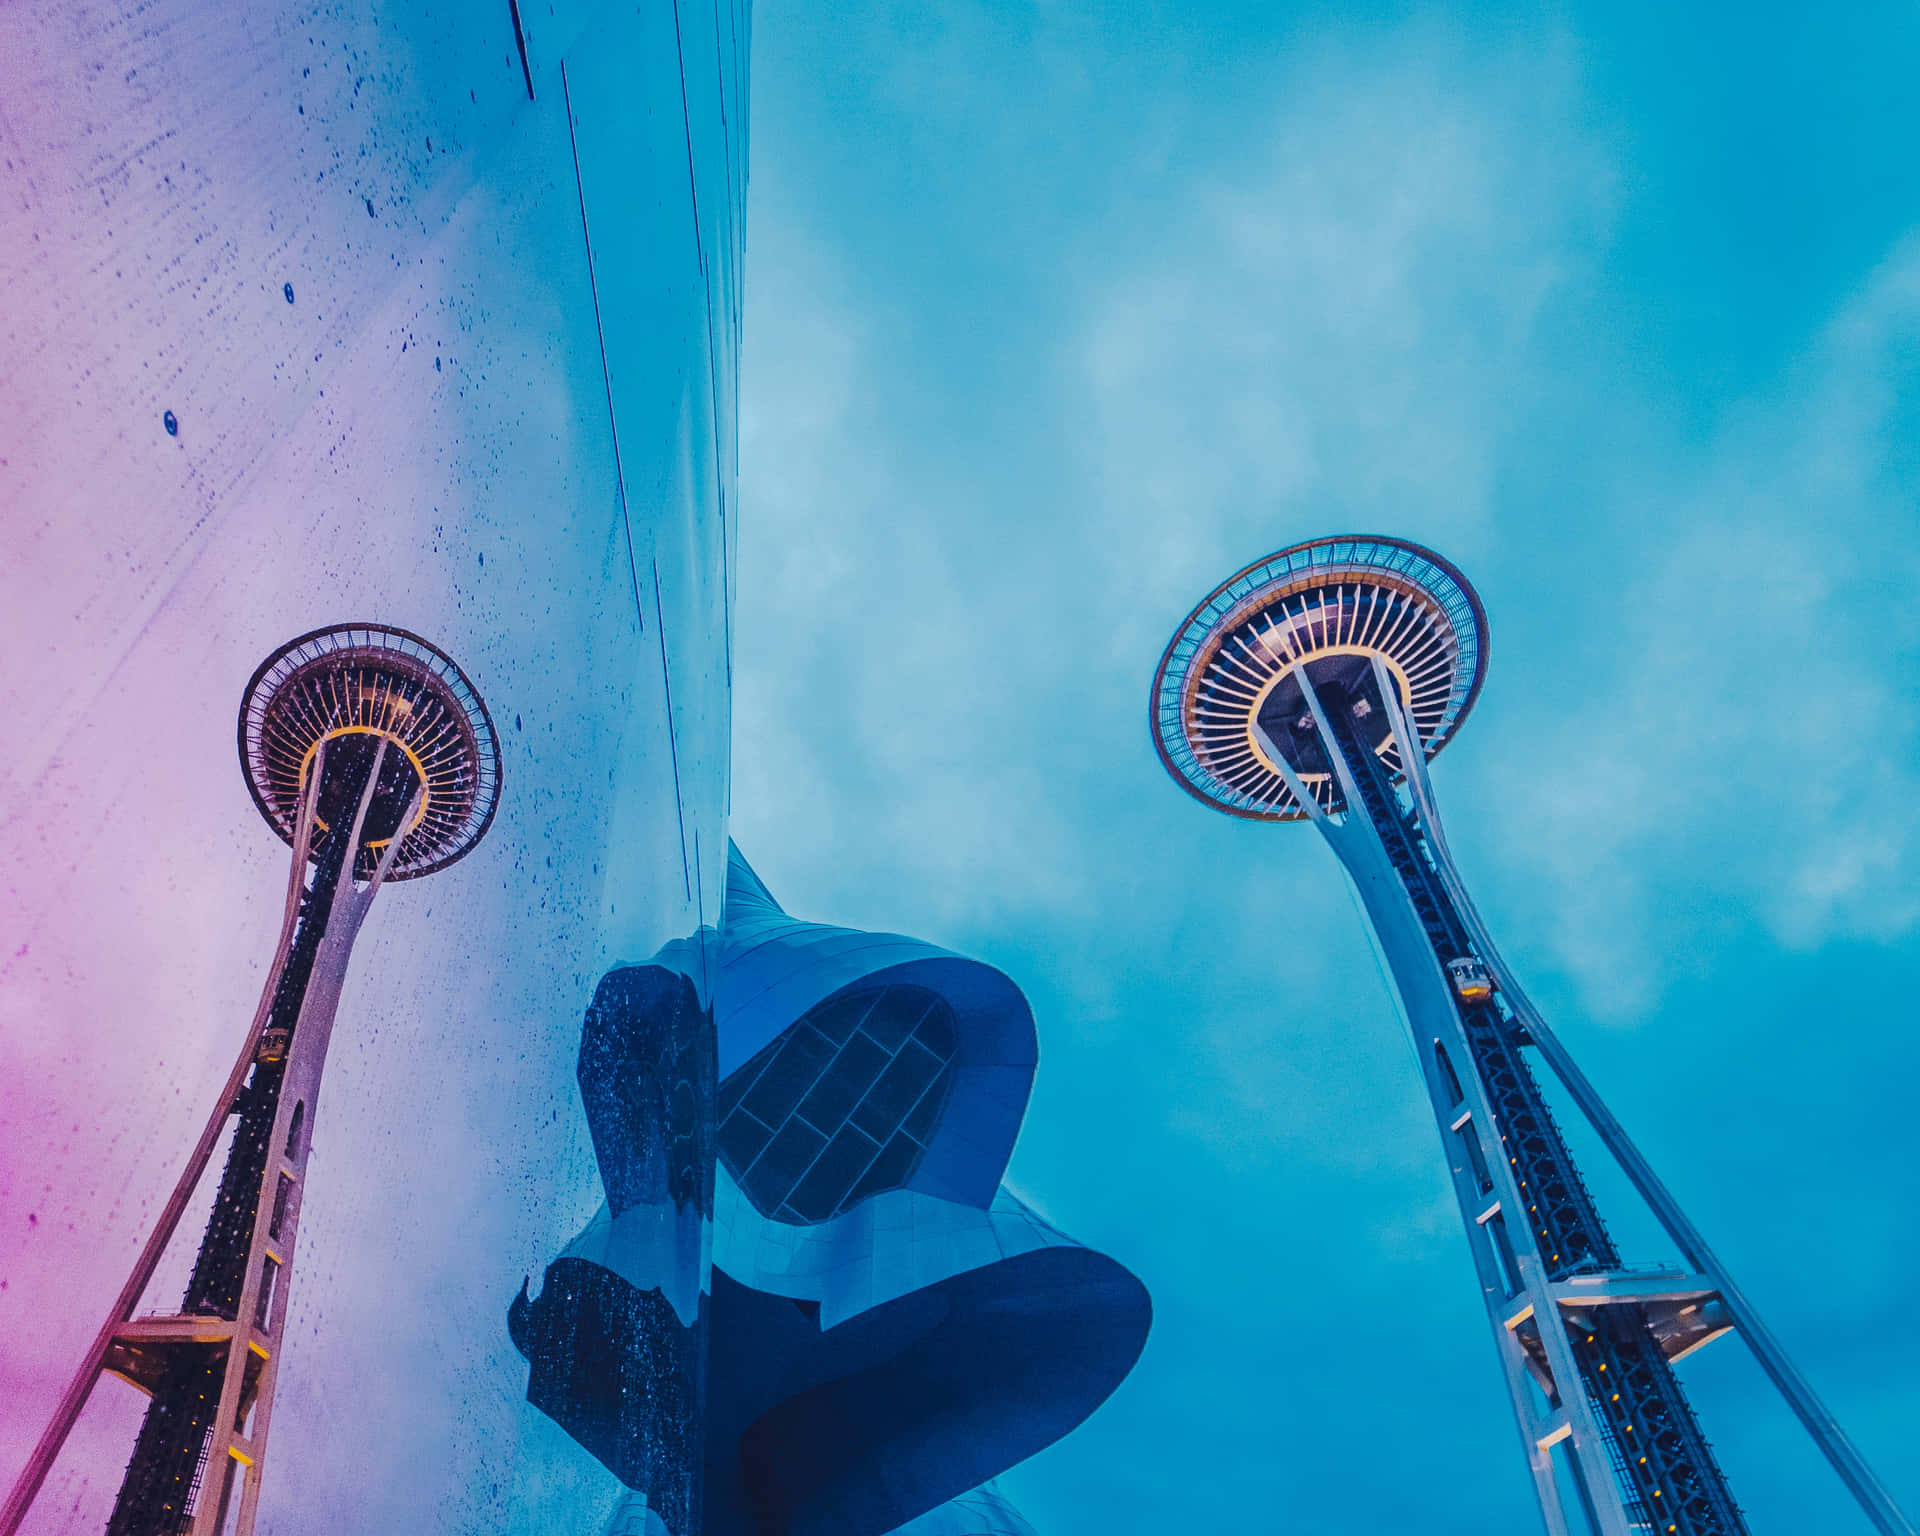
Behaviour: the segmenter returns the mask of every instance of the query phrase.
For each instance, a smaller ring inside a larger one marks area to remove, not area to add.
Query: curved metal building
[[[0,920],[5,1118],[33,1178],[31,1222],[4,1239],[11,1327],[0,1344],[0,1475],[14,1484],[0,1532],[406,1531],[756,1533],[1025,1531],[986,1480],[1076,1425],[1127,1373],[1148,1325],[1140,1283],[1027,1213],[1000,1185],[1036,1060],[1032,1015],[1007,977],[925,944],[792,921],[728,849],[741,252],[747,187],[746,0],[295,6],[251,0],[28,0],[0,9],[0,127],[11,188],[0,260],[10,351],[0,390],[8,559],[0,563]],[[315,1002],[275,977],[320,936],[321,883],[364,904],[392,876],[347,970],[343,927]],[[203,1221],[220,1295],[189,1271]]]
[[[11,1325],[0,1345],[0,1492],[14,1483],[149,1237],[247,1033],[281,926],[289,849],[256,814],[234,759],[234,712],[259,661],[292,636],[352,621],[431,637],[473,682],[497,733],[499,798],[484,839],[457,865],[382,890],[338,999],[324,1089],[305,1112],[298,1262],[260,1345],[279,1366],[258,1519],[275,1532],[597,1530],[628,1497],[623,1484],[524,1400],[528,1370],[503,1324],[503,1301],[572,1237],[603,1197],[575,1080],[581,1016],[609,967],[718,928],[726,881],[740,269],[748,172],[746,0],[309,6],[258,0],[27,0],[0,9],[0,132],[9,188],[0,253],[9,360],[0,373],[0,702],[9,724],[0,737],[0,1060],[10,1167],[31,1169],[31,1206],[1,1239]],[[18,1529],[104,1530],[151,1399],[136,1384],[100,1377]],[[225,1153],[218,1146],[171,1249],[125,1322],[135,1333],[178,1311]],[[676,951],[696,1008],[709,1007],[717,958],[697,938]],[[292,769],[255,787],[282,821]]]
[[[719,1536],[880,1536],[901,1527],[947,1532],[1023,1529],[999,1495],[974,1489],[1074,1429],[1121,1383],[1144,1345],[1152,1310],[1144,1287],[1122,1267],[1042,1222],[1001,1184],[1037,1062],[1032,1013],[1004,973],[915,939],[811,924],[786,915],[734,850],[711,1025],[669,948],[651,964],[614,969],[602,982],[582,1028],[579,1080],[607,1197],[603,1207],[547,1269],[539,1296],[514,1299],[510,1330],[529,1362],[528,1399],[631,1488],[629,1525]],[[711,1215],[711,1265],[697,1241]]]

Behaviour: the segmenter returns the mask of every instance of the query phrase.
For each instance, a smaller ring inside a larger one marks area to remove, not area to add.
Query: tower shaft
[[[1314,816],[1361,891],[1405,1004],[1547,1527],[1556,1536],[1586,1527],[1615,1536],[1645,1531],[1676,1536],[1745,1536],[1746,1526],[1669,1362],[1726,1329],[1724,1315],[1710,1285],[1696,1277],[1627,1273],[1526,1059],[1528,1034],[1473,968],[1484,963],[1442,871],[1445,839],[1416,803],[1403,807],[1381,756],[1403,723],[1397,694],[1383,670],[1324,666],[1320,679],[1300,671],[1305,713],[1288,722],[1262,718],[1265,744],[1291,777],[1303,766],[1330,772],[1339,785],[1333,811]],[[1453,962],[1466,962],[1468,985],[1456,981]],[[1567,1490],[1585,1519],[1571,1522]],[[1301,780],[1301,804],[1316,804]]]
[[[149,1394],[149,1403],[107,1527],[107,1536],[251,1536],[257,1509],[317,1094],[353,940],[402,840],[390,839],[367,885],[356,885],[353,869],[388,747],[384,741],[349,764],[350,782],[330,781],[352,814],[326,830],[317,815],[326,774],[326,745],[320,746],[300,808],[280,942],[244,1049],[147,1246],[0,1516],[0,1536],[13,1536],[100,1374],[112,1373]],[[207,1223],[178,1313],[135,1318],[133,1314],[230,1120],[234,1130]]]
[[[180,1309],[180,1318],[216,1319],[229,1326],[224,1339],[171,1342],[150,1362],[136,1358],[134,1347],[120,1342],[105,1364],[153,1393],[107,1529],[107,1536],[164,1536],[196,1529],[209,1465],[220,1480],[209,1512],[212,1530],[224,1528],[235,1479],[243,1479],[244,1528],[252,1524],[250,1493],[263,1446],[254,1425],[266,1368],[277,1360],[281,1319],[274,1305],[290,1264],[310,1130],[304,1086],[319,1086],[315,1039],[330,1033],[332,1016],[302,1020],[344,862],[347,832],[328,838],[299,906],[295,929],[256,1040],[254,1065],[242,1089],[219,1114],[236,1120],[225,1166]],[[290,1068],[295,1078],[292,1112],[283,1116]],[[229,1363],[238,1363],[237,1395],[228,1390]]]

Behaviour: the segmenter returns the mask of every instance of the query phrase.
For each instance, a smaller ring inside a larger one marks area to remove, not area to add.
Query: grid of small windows
[[[761,1213],[804,1225],[825,1221],[875,1193],[900,1187],[911,1176],[939,1118],[951,1077],[956,1022],[949,1006],[922,986],[896,985],[840,992],[821,1003],[722,1084],[718,1106],[718,1151],[727,1168]]]

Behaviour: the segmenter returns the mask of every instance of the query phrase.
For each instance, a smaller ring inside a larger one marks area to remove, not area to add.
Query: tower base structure
[[[1336,817],[1310,798],[1315,822],[1352,877],[1395,978],[1448,1159],[1453,1186],[1548,1532],[1558,1536],[1588,1527],[1615,1536],[1641,1531],[1743,1536],[1747,1528],[1669,1363],[1729,1327],[1718,1287],[1702,1273],[1649,1275],[1626,1271],[1568,1151],[1523,1052],[1529,1037],[1508,1007],[1495,965],[1475,943],[1439,865],[1448,861],[1436,818],[1405,814],[1354,711],[1361,706],[1398,726],[1401,703],[1384,667],[1352,687],[1302,668],[1301,687],[1316,738],[1332,743],[1346,809]],[[1449,962],[1480,960],[1491,984],[1482,992],[1473,973]],[[1568,1487],[1581,1507],[1578,1524],[1565,1506]],[[1275,762],[1288,764],[1287,751],[1268,737]]]
[[[1194,796],[1244,819],[1313,822],[1349,873],[1383,949],[1409,1024],[1542,1515],[1549,1536],[1745,1536],[1747,1526],[1671,1365],[1723,1334],[1738,1331],[1882,1536],[1914,1536],[1912,1528],[1519,987],[1469,897],[1449,849],[1425,766],[1462,721],[1478,692],[1486,660],[1485,616],[1464,577],[1433,553],[1394,539],[1342,538],[1293,547],[1240,572],[1193,612],[1162,660],[1153,699],[1155,742],[1170,773]],[[1653,1271],[1624,1266],[1544,1098],[1529,1057],[1546,1061],[1680,1250],[1682,1265]]]

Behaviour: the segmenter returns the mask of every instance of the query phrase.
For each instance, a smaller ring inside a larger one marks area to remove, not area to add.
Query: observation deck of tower
[[[1304,820],[1310,817],[1264,739],[1310,739],[1312,720],[1298,672],[1305,663],[1341,688],[1355,688],[1377,657],[1395,681],[1428,758],[1450,740],[1477,698],[1487,665],[1486,623],[1479,599],[1456,569],[1430,551],[1392,539],[1347,539],[1295,546],[1248,567],[1217,589],[1186,621],[1163,657],[1154,683],[1154,741],[1163,761],[1182,787],[1211,806],[1251,820]],[[1309,751],[1310,765],[1297,775],[1324,810],[1340,804],[1339,782],[1324,754]],[[1391,773],[1404,774],[1398,746],[1389,733],[1373,743]]]
[[[0,1513],[0,1536],[17,1532],[100,1375],[116,1374],[150,1398],[107,1528],[108,1536],[248,1536],[255,1525],[321,1075],[354,939],[381,885],[442,870],[474,849],[492,822],[502,784],[497,739],[477,691],[448,656],[415,634],[381,625],[350,625],[302,634],[262,662],[244,691],[238,726],[239,758],[256,806],[292,854],[280,936],[259,1005],[230,1076],[141,1255]],[[177,1312],[133,1316],[231,1119],[235,1122],[206,1228]]]
[[[464,856],[484,836],[497,807],[500,780],[497,744],[489,717],[472,685],[451,659],[416,635],[386,626],[362,625],[316,630],[284,645],[257,669],[244,692],[238,727],[239,752],[252,797],[264,820],[291,846],[297,838],[301,802],[317,755],[325,747],[329,764],[314,817],[321,834],[353,809],[348,792],[383,744],[387,745],[356,862],[355,875],[368,876],[396,832],[402,832],[400,846],[384,877],[394,881],[436,872]],[[422,798],[410,811],[408,801],[417,788]]]
[[[1154,675],[1149,718],[1156,750],[1177,784],[1204,803],[1244,820],[1314,822],[1347,869],[1383,948],[1410,1026],[1546,1531],[1624,1536],[1742,1536],[1748,1529],[1671,1364],[1726,1333],[1737,1331],[1882,1536],[1915,1532],[1521,989],[1466,892],[1439,818],[1426,765],[1455,735],[1478,697],[1488,665],[1487,615],[1468,581],[1438,554],[1397,538],[1344,536],[1290,546],[1241,570],[1209,594],[1178,628]],[[1534,1077],[1533,1059],[1546,1061],[1679,1250],[1685,1264],[1660,1271],[1625,1268]]]

